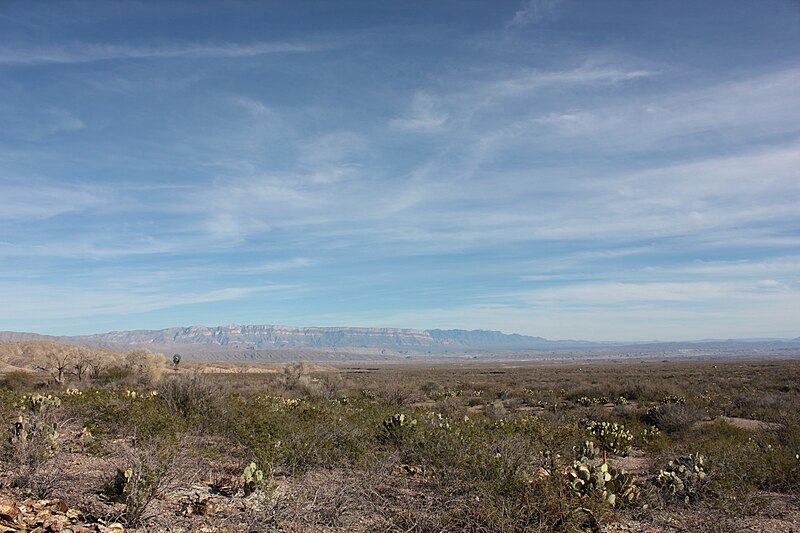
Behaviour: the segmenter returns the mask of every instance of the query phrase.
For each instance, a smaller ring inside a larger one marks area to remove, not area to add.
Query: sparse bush
[[[99,369],[93,377],[93,381],[99,386],[118,385],[122,385],[133,386],[137,381],[134,369],[118,365],[111,365]]]
[[[325,399],[334,399],[340,396],[344,388],[344,384],[338,373],[329,372],[323,375],[319,380],[319,387],[321,396]]]
[[[178,433],[187,427],[188,421],[180,414],[171,409],[150,391],[132,396],[132,391],[99,390],[78,396],[66,397],[67,407],[71,415],[83,418],[96,435],[133,436],[142,441],[152,441],[162,439],[175,439]]]
[[[411,394],[407,387],[400,386],[390,386],[385,388],[381,388],[375,391],[375,397],[380,401],[393,406],[401,407],[409,403],[411,398]]]
[[[34,373],[22,371],[13,371],[11,372],[7,372],[0,376],[0,389],[7,389],[19,391],[29,390],[41,381]]]
[[[46,496],[50,488],[49,478],[43,475],[43,466],[54,455],[58,448],[58,425],[56,419],[56,410],[61,404],[60,398],[53,396],[33,393],[25,395],[16,402],[16,416],[9,429],[9,436],[3,451],[3,460],[14,472],[13,481],[15,485],[32,489],[39,496]]]
[[[218,388],[208,382],[200,372],[193,372],[168,377],[162,380],[157,389],[159,399],[163,402],[172,410],[184,416],[199,415],[208,415],[210,410],[216,402],[225,395]]]
[[[702,417],[702,411],[684,403],[676,402],[669,402],[648,408],[644,417],[643,421],[648,424],[653,425],[664,431],[671,433],[687,430]]]
[[[310,374],[310,369],[307,363],[299,360],[298,362],[290,363],[283,367],[278,380],[279,385],[287,391],[297,391],[309,383],[311,379]]]
[[[136,350],[125,355],[125,367],[129,369],[133,374],[138,385],[146,387],[150,387],[158,384],[162,377],[167,361],[163,354],[155,353],[148,350]]]
[[[108,497],[125,505],[125,509],[121,515],[114,518],[121,521],[130,527],[139,527],[148,519],[147,510],[151,503],[165,491],[170,481],[175,457],[174,451],[171,446],[159,445],[133,449],[128,458],[128,464],[122,468],[118,468],[113,480],[106,484],[104,491]]]

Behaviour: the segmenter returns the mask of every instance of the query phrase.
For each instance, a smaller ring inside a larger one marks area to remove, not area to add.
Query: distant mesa
[[[33,333],[0,332],[0,343],[43,341],[123,352],[143,348],[162,353],[177,353],[196,361],[247,361],[272,362],[302,359],[312,361],[394,361],[412,359],[463,357],[486,359],[518,359],[557,360],[573,358],[601,359],[660,358],[685,358],[800,357],[798,346],[800,339],[769,339],[707,340],[692,342],[596,342],[573,340],[550,340],[542,337],[503,333],[491,330],[370,328],[356,327],[301,327],[274,325],[230,325],[210,327],[200,325],[152,330],[117,331],[83,336],[50,336]]]
[[[98,334],[72,337],[55,337],[32,333],[0,332],[0,342],[17,342],[33,340],[46,340],[98,347],[125,349],[147,346],[157,349],[161,346],[183,346],[190,351],[194,348],[202,350],[231,348],[257,350],[288,349],[382,349],[424,351],[507,349],[542,349],[552,347],[566,347],[590,344],[577,341],[553,341],[538,337],[484,330],[438,329],[425,330],[390,328],[334,327],[299,327],[275,325],[227,325],[214,327],[200,326],[176,327],[159,330],[116,331]]]

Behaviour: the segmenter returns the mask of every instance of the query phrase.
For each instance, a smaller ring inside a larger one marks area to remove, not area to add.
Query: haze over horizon
[[[616,341],[799,337],[800,327],[800,4],[791,0],[686,2],[610,1],[602,6],[579,0],[360,2],[2,2],[0,15],[0,330],[72,335],[184,325],[265,324],[497,330],[555,339]]]

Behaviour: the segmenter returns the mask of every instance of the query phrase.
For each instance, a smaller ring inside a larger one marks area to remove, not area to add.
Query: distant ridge
[[[734,357],[800,357],[800,337],[793,339],[737,339],[676,342],[595,342],[575,340],[550,340],[543,337],[504,333],[490,330],[373,328],[355,327],[300,327],[276,325],[232,325],[209,327],[201,325],[150,330],[117,331],[81,336],[51,336],[34,333],[0,331],[0,343],[42,341],[116,351],[127,351],[144,348],[163,353],[181,353],[195,360],[270,362],[302,359],[316,361],[395,360],[444,357],[467,357],[485,359],[639,358]]]
[[[438,329],[424,330],[393,328],[330,327],[301,327],[274,325],[232,325],[209,327],[202,325],[151,330],[116,331],[91,335],[67,337],[48,336],[32,333],[0,332],[0,342],[19,342],[33,340],[45,340],[86,346],[129,349],[133,347],[149,346],[156,350],[160,346],[181,346],[202,348],[204,352],[214,348],[223,349],[267,350],[272,349],[383,349],[420,351],[510,349],[542,349],[560,347],[594,346],[599,344],[582,341],[554,341],[539,337],[484,330]]]

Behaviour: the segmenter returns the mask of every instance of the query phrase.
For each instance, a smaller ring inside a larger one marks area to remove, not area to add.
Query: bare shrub
[[[338,373],[325,373],[319,380],[320,393],[323,398],[328,399],[333,399],[339,397],[344,389],[344,383]]]
[[[139,385],[144,386],[152,386],[156,384],[161,380],[166,362],[166,358],[161,354],[152,352],[148,350],[136,350],[125,355],[125,367],[132,371]]]
[[[155,443],[145,447],[133,447],[125,457],[123,466],[118,469],[113,480],[109,481],[104,489],[106,495],[115,501],[125,504],[124,512],[112,519],[118,520],[130,527],[139,527],[149,519],[148,508],[153,501],[164,493],[168,487],[174,474],[173,467],[175,460],[175,453],[171,446],[160,446]]]
[[[678,403],[665,403],[648,409],[644,417],[645,422],[656,426],[660,429],[668,432],[673,433],[685,430],[701,419],[703,414],[701,410],[689,405]]]
[[[441,390],[442,386],[438,383],[434,381],[428,381],[420,385],[419,390],[429,398],[434,398],[436,394]]]
[[[311,380],[309,365],[302,361],[298,361],[285,365],[282,369],[277,381],[282,388],[288,391],[297,391],[308,385]]]
[[[47,497],[51,489],[53,476],[46,473],[45,465],[54,455],[58,448],[58,424],[55,411],[61,403],[57,398],[35,394],[24,396],[16,418],[9,427],[9,436],[3,451],[3,459],[13,472],[12,481],[15,486],[29,488],[37,497]]]
[[[206,414],[214,404],[223,394],[219,387],[212,384],[205,380],[203,374],[196,372],[181,374],[163,379],[157,389],[159,398],[172,410],[185,416],[196,414]]]
[[[41,382],[39,377],[30,372],[22,371],[14,371],[10,372],[7,372],[0,377],[0,388],[14,390],[28,390],[33,388],[36,384]]]
[[[411,399],[411,393],[408,388],[401,386],[389,386],[378,389],[375,394],[378,400],[394,406],[403,406],[409,403]]]

